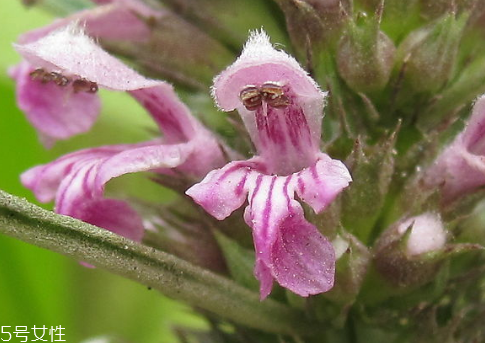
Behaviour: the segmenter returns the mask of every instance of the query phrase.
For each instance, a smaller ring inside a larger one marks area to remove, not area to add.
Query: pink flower
[[[248,131],[257,151],[257,155],[246,161],[231,162],[222,168],[211,171],[203,181],[190,188],[187,193],[210,214],[221,221],[248,201],[244,216],[246,223],[252,228],[256,254],[255,276],[260,280],[261,300],[270,294],[274,280],[284,287],[301,296],[307,296],[328,291],[333,286],[335,267],[335,254],[331,243],[320,233],[316,227],[305,219],[302,206],[295,196],[308,204],[317,212],[322,212],[351,180],[348,170],[340,161],[334,160],[320,151],[321,125],[325,95],[294,59],[283,52],[274,49],[265,33],[252,33],[240,57],[214,80],[213,95],[219,107],[225,112],[237,109]]]
[[[42,77],[47,78],[57,74],[49,74],[41,75],[42,71],[35,68],[26,61],[23,61],[9,70],[9,74],[16,82],[16,95],[19,108],[24,111],[28,120],[37,130],[41,142],[47,147],[51,147],[56,140],[63,140],[75,135],[89,131],[97,118],[100,111],[101,104],[98,95],[92,92],[74,92],[72,87],[58,85],[53,81],[41,81]],[[35,73],[39,74],[35,78]]]
[[[429,188],[442,187],[443,202],[447,203],[472,192],[485,185],[485,96],[481,96],[475,103],[471,117],[466,127],[444,151],[440,155],[431,167],[425,172],[424,183]]]
[[[143,77],[101,49],[88,37],[74,27],[68,27],[50,34],[34,42],[15,46],[29,64],[48,73],[54,72],[69,79],[70,84],[62,86],[52,83],[27,85],[27,93],[30,86],[37,88],[48,86],[43,92],[43,97],[53,97],[58,95],[56,87],[65,87],[67,92],[76,92],[76,80],[81,80],[81,83],[118,91],[126,91],[145,107],[158,125],[164,136],[150,141],[131,145],[117,145],[88,149],[66,155],[48,164],[30,169],[22,175],[22,183],[34,192],[39,201],[46,202],[55,199],[57,212],[74,217],[105,228],[136,240],[140,240],[143,232],[142,220],[126,202],[103,198],[104,185],[111,179],[124,174],[145,171],[153,171],[181,178],[200,179],[209,171],[223,164],[223,155],[218,142],[190,113],[188,108],[180,101],[169,84]],[[42,130],[51,130],[51,121],[38,122]],[[46,118],[57,115],[54,107],[45,113]],[[89,115],[83,112],[83,106],[71,110],[76,111],[78,116]],[[79,92],[89,92],[89,88]]]
[[[41,141],[46,147],[50,147],[58,140],[65,140],[75,135],[89,131],[100,113],[100,102],[95,89],[91,92],[77,92],[73,90],[71,78],[58,74],[59,68],[51,66],[45,70],[39,68],[45,61],[38,63],[35,56],[29,56],[30,63],[25,60],[10,69],[9,74],[16,82],[17,103],[26,114],[28,120],[37,130]],[[74,22],[81,23],[86,33],[98,39],[140,41],[144,41],[149,37],[150,31],[147,25],[140,19],[139,15],[157,17],[162,14],[152,10],[140,3],[126,0],[118,3],[80,12],[68,18],[56,20],[52,24],[23,34],[19,39],[19,49],[28,46],[35,46],[34,42]],[[68,56],[70,52],[64,51],[62,56]],[[123,25],[113,25],[114,22],[123,23]],[[64,86],[58,86],[64,82]]]

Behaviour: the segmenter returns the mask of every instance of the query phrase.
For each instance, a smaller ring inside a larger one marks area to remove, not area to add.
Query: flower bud
[[[398,49],[397,59],[403,63],[401,69],[404,70],[404,76],[407,83],[417,92],[434,92],[441,88],[451,77],[455,62],[463,30],[467,21],[467,15],[462,15],[456,19],[453,12],[442,17],[435,23],[412,32],[403,42]]]
[[[375,27],[358,27],[352,23],[346,33],[340,41],[337,53],[337,61],[339,73],[346,82],[350,88],[357,92],[374,92],[383,88],[388,82],[394,61],[395,47],[392,41],[382,32]]]
[[[424,284],[432,280],[440,268],[441,262],[435,258],[438,253],[444,249],[447,237],[440,215],[428,212],[421,215],[403,220],[393,225],[387,230],[383,234],[376,243],[375,250],[375,263],[377,271],[394,286],[403,289],[413,288]]]

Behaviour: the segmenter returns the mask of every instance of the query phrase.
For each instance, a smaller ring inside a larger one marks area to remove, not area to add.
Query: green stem
[[[0,233],[17,238],[21,240],[86,262],[156,289],[167,296],[187,302],[191,305],[205,309],[227,319],[246,326],[280,334],[307,334],[316,330],[314,324],[307,321],[302,313],[287,306],[270,299],[260,302],[259,295],[223,277],[202,269],[171,255],[126,239],[108,231],[69,217],[64,216],[45,210],[22,199],[4,192],[0,190]]]

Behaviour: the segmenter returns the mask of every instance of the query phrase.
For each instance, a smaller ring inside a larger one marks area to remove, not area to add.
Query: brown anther
[[[68,78],[61,74],[56,72],[51,72],[50,75],[52,76],[52,80],[55,84],[59,86],[64,87],[68,85],[70,81]]]
[[[260,90],[263,100],[270,106],[276,108],[284,108],[288,106],[290,102],[288,97],[284,95],[284,91],[281,86],[273,83],[266,83],[261,86]]]
[[[90,82],[90,86],[88,92],[89,93],[96,93],[98,90],[98,86],[96,82]]]
[[[258,87],[254,86],[247,86],[241,91],[239,96],[243,104],[247,110],[253,111],[255,110],[262,105],[262,102],[263,98]]]
[[[45,71],[43,68],[38,68],[29,73],[30,77],[31,75],[32,80],[37,80],[42,78],[46,72]]]
[[[84,78],[82,78],[74,80],[72,85],[75,93],[79,92],[96,93],[98,90],[98,86],[96,82],[93,82],[88,80]]]
[[[290,103],[290,101],[288,97],[284,95],[282,95],[275,98],[273,98],[266,100],[267,104],[275,108],[286,108]]]
[[[54,80],[54,77],[51,73],[45,72],[44,73],[41,77],[41,82],[44,84]]]

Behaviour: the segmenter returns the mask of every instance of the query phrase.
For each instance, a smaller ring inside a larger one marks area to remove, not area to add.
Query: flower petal
[[[46,202],[56,198],[56,212],[74,217],[99,226],[133,239],[139,239],[143,230],[140,218],[130,206],[123,201],[103,198],[104,184],[112,178],[128,173],[165,168],[174,168],[183,164],[192,152],[193,145],[188,143],[176,145],[163,145],[159,139],[153,141],[131,145],[116,145],[84,150],[64,156],[48,164],[33,168],[24,173],[21,178],[23,184],[34,192],[39,201]],[[102,208],[113,208],[104,214]]]
[[[442,187],[442,192],[443,202],[447,203],[472,192],[485,184],[485,163],[482,156],[470,153],[463,142],[463,136],[459,135],[451,145],[446,148],[430,168],[426,172],[424,179],[426,187],[432,189],[436,187]]]
[[[74,135],[89,131],[97,118],[100,110],[100,101],[97,95],[84,92],[74,93],[71,87],[61,87],[53,83],[44,84],[37,80],[33,80],[30,74],[36,69],[24,61],[10,69],[10,76],[16,80],[16,89],[17,103],[21,110],[25,112],[28,120],[38,131],[42,138],[52,143],[56,140],[66,139]]]
[[[171,169],[175,168],[183,164],[192,153],[194,149],[192,144],[182,143],[184,144],[171,145],[157,144],[133,148],[119,153],[111,157],[100,163],[96,175],[96,179],[94,188],[98,192],[102,193],[105,184],[111,179],[125,174],[166,168]]]
[[[232,212],[242,206],[246,199],[247,195],[247,190],[246,183],[251,170],[258,165],[248,160],[243,162],[233,162],[226,165],[225,167],[211,171],[204,179],[187,190],[185,193],[191,197],[210,214],[216,218],[222,220],[229,216]]]
[[[329,291],[333,287],[335,270],[335,253],[332,244],[318,231],[316,227],[305,220],[302,209],[299,205],[293,207],[285,219],[281,222],[278,230],[279,234],[272,248],[272,266],[274,277],[279,284],[297,294],[304,297]]]
[[[46,36],[36,41],[27,44],[13,45],[16,49],[29,63],[37,68],[43,68],[49,71],[57,71],[67,76],[74,75],[96,83],[100,86],[110,89],[127,91],[159,85],[160,81],[151,80],[144,77],[128,67],[116,58],[110,55],[102,49],[89,37],[82,33],[78,27],[74,26],[69,26],[53,32]]]
[[[313,165],[303,170],[297,174],[298,178],[296,192],[299,197],[313,208],[316,213],[323,211],[335,198],[343,189],[347,187],[352,180],[348,170],[342,162],[337,160],[331,159],[328,155],[321,153],[317,162]]]
[[[194,117],[191,116],[190,111],[180,100],[175,93],[171,85],[164,82],[158,82],[157,86],[138,89],[129,93],[150,113],[152,117],[159,126],[160,130],[164,135],[164,139],[167,144],[179,143],[192,139],[199,134],[204,135],[211,136]]]
[[[201,135],[212,137],[190,113],[189,109],[179,100],[172,87],[166,82],[148,79],[139,74],[114,57],[108,54],[88,37],[74,27],[68,27],[51,34],[33,43],[17,46],[17,48],[24,57],[31,59],[33,64],[36,60],[38,66],[58,70],[70,75],[78,75],[107,88],[115,90],[127,91],[148,110],[163,132],[167,143],[178,143],[192,139],[196,136]]]
[[[240,57],[228,68],[215,79],[213,90],[214,97],[220,108],[225,111],[237,109],[242,118],[260,157],[264,157],[271,172],[281,175],[287,175],[314,163],[319,149],[325,94],[292,57],[281,51],[275,50],[272,46],[267,35],[263,32],[255,32],[250,37]],[[257,93],[253,98],[257,104],[249,106],[242,101],[243,93],[252,89]],[[270,93],[266,98],[262,97],[263,92]],[[281,100],[275,103],[273,96]]]
[[[462,136],[463,143],[471,153],[479,155],[485,155],[485,95],[483,95],[477,99],[473,107],[472,114],[468,122],[467,126],[463,132]]]
[[[96,161],[101,159],[105,159],[129,148],[131,145],[116,145],[112,146],[108,146],[92,149],[86,149],[63,156],[54,161],[44,165],[37,166],[28,170],[21,175],[21,181],[23,185],[33,191],[37,199],[41,202],[47,202],[52,201],[55,197],[60,184],[65,177],[75,169],[77,165],[86,161]]]
[[[259,280],[260,284],[260,299],[261,301],[267,298],[272,291],[273,283],[274,279],[270,269],[265,263],[262,259],[256,259],[254,271],[255,278]]]
[[[73,22],[79,23],[89,35],[98,39],[104,39],[114,41],[118,40],[139,41],[146,41],[150,35],[150,29],[144,21],[140,19],[139,14],[148,17],[159,17],[163,13],[151,9],[139,1],[126,1],[120,2],[118,1],[111,4],[77,12],[67,18],[57,19],[50,24],[30,31],[21,35],[18,40],[18,44],[26,44],[36,41],[52,32],[68,25]]]
[[[327,291],[333,286],[335,256],[332,245],[319,233],[315,226],[305,220],[301,206],[294,198],[296,189],[306,180],[297,173],[287,176],[265,175],[265,164],[257,157],[249,161],[233,162],[220,169],[212,171],[203,181],[191,187],[186,193],[190,196],[209,213],[221,221],[242,205],[248,197],[248,205],[245,210],[244,219],[252,229],[256,255],[255,275],[260,282],[260,299],[266,298],[271,291],[273,280],[301,296],[306,296]],[[324,195],[315,200],[315,207],[327,205],[344,186],[332,187],[323,174],[319,180],[323,185],[318,185]],[[330,175],[330,182],[334,178],[342,184],[350,181],[337,172]],[[332,165],[329,157],[325,162]],[[304,187],[315,187],[311,183]],[[324,164],[319,169],[325,170]]]
[[[82,209],[78,210],[75,214],[68,214],[86,222],[108,230],[122,236],[135,241],[140,242],[143,237],[144,228],[142,220],[139,214],[129,205],[124,201],[112,199],[96,199],[83,205]]]
[[[171,155],[179,149],[180,162],[184,161],[189,154],[193,152],[198,162],[183,166],[182,171],[186,172],[192,176],[202,177],[210,170],[220,166],[224,160],[220,146],[214,136],[207,130],[191,115],[189,110],[178,98],[171,85],[161,81],[147,79],[108,54],[81,32],[72,27],[68,27],[51,34],[35,42],[16,47],[24,56],[40,66],[78,77],[83,77],[102,86],[116,90],[129,91],[131,95],[147,109],[159,126],[164,135],[164,144],[190,143],[189,145],[162,149],[149,148],[143,152],[148,153],[142,165],[135,166],[126,166],[127,170],[135,170],[139,171],[156,168],[164,168],[182,164],[178,162],[168,162],[167,150],[172,149]],[[103,182],[109,180],[103,175]],[[152,161],[157,157],[160,161]],[[127,159],[133,160],[132,156]],[[116,169],[121,170],[118,165]]]
[[[261,298],[264,299],[268,292],[268,271],[279,284],[297,294],[304,296],[321,293],[329,290],[333,285],[335,266],[335,256],[332,245],[319,233],[315,226],[305,220],[301,206],[293,197],[292,177],[280,177],[259,175],[254,178],[256,173],[252,173],[254,185],[248,199],[249,204],[245,212],[245,222],[252,227],[257,261],[255,272],[261,283]]]
[[[33,168],[22,175],[22,183],[33,191],[38,199],[43,202],[51,200],[55,193],[56,201],[56,212],[62,214],[70,216],[101,227],[131,239],[140,241],[143,234],[143,226],[141,218],[125,201],[98,197],[92,192],[95,173],[99,163],[120,151],[124,150],[125,146],[115,146],[106,148],[90,149],[65,156],[49,164]]]

